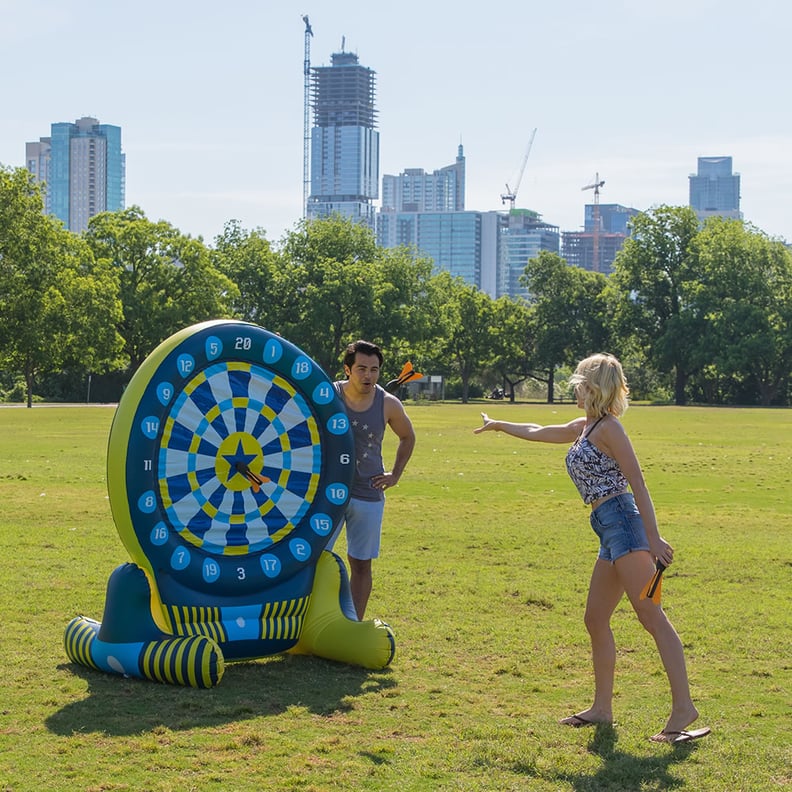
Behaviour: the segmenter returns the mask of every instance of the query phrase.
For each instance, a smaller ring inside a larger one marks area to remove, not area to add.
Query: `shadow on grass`
[[[353,709],[355,697],[381,692],[397,685],[391,670],[373,671],[308,656],[277,655],[256,661],[228,663],[220,685],[208,690],[160,684],[148,681],[114,676],[68,663],[62,664],[58,670],[68,671],[86,680],[88,684],[88,696],[63,707],[48,718],[45,725],[51,732],[61,735],[96,732],[119,736],[137,734],[161,727],[176,730],[215,726],[257,717],[277,715],[293,707],[305,709],[314,714],[327,717]]]
[[[685,781],[671,774],[672,766],[688,757],[698,746],[694,743],[687,743],[672,747],[666,744],[656,744],[657,755],[648,756],[635,756],[617,749],[617,732],[611,724],[601,724],[596,727],[587,749],[602,759],[601,768],[593,773],[557,773],[553,777],[570,785],[575,792],[591,792],[602,790],[613,792],[634,792],[638,790],[667,790],[685,787]]]

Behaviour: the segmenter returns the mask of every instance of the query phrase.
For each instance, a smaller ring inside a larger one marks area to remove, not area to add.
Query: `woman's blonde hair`
[[[621,364],[617,358],[607,353],[598,353],[590,356],[579,362],[574,373],[569,380],[571,386],[585,385],[583,401],[586,411],[600,415],[610,414],[619,417],[627,410],[629,390]]]

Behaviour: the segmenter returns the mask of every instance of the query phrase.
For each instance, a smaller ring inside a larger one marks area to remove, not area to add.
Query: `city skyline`
[[[207,2],[157,4],[142,0],[134,16],[96,0],[86,0],[75,11],[45,0],[0,0],[4,21],[0,34],[0,67],[9,77],[0,118],[0,164],[23,168],[26,142],[38,139],[52,122],[91,116],[122,127],[127,164],[126,206],[139,205],[152,220],[165,219],[184,232],[211,242],[228,220],[237,219],[247,228],[261,227],[276,241],[302,216],[304,13],[311,17],[311,66],[325,66],[342,45],[376,73],[381,176],[419,167],[431,172],[452,162],[461,143],[467,160],[466,208],[478,211],[506,210],[500,197],[518,172],[532,129],[538,129],[516,203],[564,230],[581,230],[591,193],[581,190],[598,173],[605,182],[600,201],[645,210],[656,204],[688,205],[689,176],[696,172],[698,157],[730,156],[741,179],[741,207],[745,220],[771,235],[792,240],[792,216],[785,203],[792,187],[792,112],[784,101],[783,83],[791,63],[784,36],[792,10],[779,0],[758,0],[748,13],[733,0],[631,4],[607,0],[596,6],[573,0],[563,5],[537,8],[506,0],[493,14],[463,12],[447,3],[429,6],[408,0],[397,9],[363,6],[343,0],[319,9],[287,2],[271,10],[249,2],[233,2],[220,8]]]

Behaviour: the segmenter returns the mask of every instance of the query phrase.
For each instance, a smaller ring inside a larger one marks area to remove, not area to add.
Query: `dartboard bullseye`
[[[142,365],[125,392],[111,430],[108,458],[108,485],[112,510],[120,535],[135,562],[153,574],[166,601],[170,590],[206,590],[217,596],[243,596],[284,580],[319,557],[348,499],[353,470],[353,444],[348,420],[325,372],[294,345],[255,325],[227,320],[195,326],[166,340]]]

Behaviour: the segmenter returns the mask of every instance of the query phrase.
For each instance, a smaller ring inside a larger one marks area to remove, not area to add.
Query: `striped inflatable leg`
[[[95,669],[128,677],[138,677],[169,684],[203,688],[210,688],[220,683],[224,670],[224,660],[222,652],[215,642],[204,636],[176,637],[143,642],[111,643],[98,638],[101,623],[82,617],[76,617],[67,625],[64,642],[67,656],[75,663]]]
[[[82,616],[74,618],[67,626],[64,639],[66,654],[73,662],[90,668],[124,676],[143,678],[170,684],[204,688],[212,687],[220,682],[224,669],[224,655],[217,641],[205,635],[178,636],[166,631],[155,622],[152,611],[158,604],[145,573],[136,565],[127,563],[116,568],[109,578],[103,621],[99,622]]]

